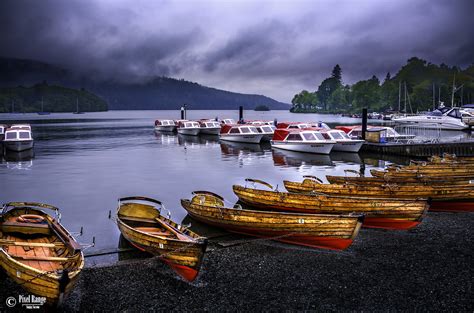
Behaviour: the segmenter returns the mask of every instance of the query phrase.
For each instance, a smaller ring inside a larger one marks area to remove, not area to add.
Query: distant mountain
[[[191,109],[237,109],[240,105],[247,109],[253,109],[259,105],[265,105],[272,109],[289,109],[289,104],[282,103],[262,95],[244,94],[231,92],[208,87],[192,82],[164,77],[157,77],[145,83],[127,83],[112,81],[96,81],[57,66],[37,61],[7,58],[0,58],[0,87],[28,86],[38,84],[58,85],[87,90],[103,98],[108,104],[110,110],[167,109],[176,109],[185,104]]]

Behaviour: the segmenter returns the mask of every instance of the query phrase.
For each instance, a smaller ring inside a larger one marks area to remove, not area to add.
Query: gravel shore
[[[165,265],[156,258],[124,261],[112,266],[86,268],[75,291],[70,295],[63,309],[67,311],[134,311],[151,310],[204,311],[264,311],[272,310],[361,311],[473,311],[472,280],[474,217],[473,213],[429,213],[421,225],[411,231],[391,231],[363,229],[353,245],[345,252],[335,252],[302,248],[279,243],[234,235],[212,240],[198,279],[190,284],[180,279]],[[5,309],[4,298],[23,292],[2,273],[0,284],[0,309]]]

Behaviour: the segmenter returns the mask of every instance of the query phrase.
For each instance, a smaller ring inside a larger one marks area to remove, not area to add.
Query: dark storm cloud
[[[194,80],[201,83],[242,92],[261,93],[289,102],[293,94],[302,89],[314,90],[337,62],[343,69],[343,78],[346,83],[368,78],[375,74],[382,78],[388,70],[393,74],[410,57],[417,56],[434,63],[444,63],[465,67],[473,62],[474,41],[472,37],[474,1],[435,0],[365,1],[336,0],[318,1],[307,0],[285,1],[219,1],[211,0],[189,1],[106,1],[0,1],[0,39],[2,56],[36,59],[65,66],[84,73],[94,73],[94,77],[127,80],[144,80],[156,75],[164,75]]]

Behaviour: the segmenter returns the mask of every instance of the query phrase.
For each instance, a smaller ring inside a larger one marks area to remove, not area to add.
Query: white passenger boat
[[[4,146],[7,150],[18,152],[28,150],[33,148],[34,142],[31,132],[31,128],[29,129],[23,129],[16,127],[18,128],[9,128],[5,130],[5,134],[3,142]]]
[[[322,135],[327,139],[336,141],[336,143],[332,149],[332,151],[354,152],[357,153],[361,148],[365,140],[357,139],[351,139],[344,131],[336,129],[325,130],[321,131]]]
[[[223,125],[220,132],[220,139],[226,141],[238,142],[253,143],[259,143],[264,135],[259,133],[255,126],[248,125],[242,124],[237,124],[235,125]]]
[[[5,132],[8,127],[7,125],[0,124],[0,140],[1,142],[4,138]]]
[[[266,141],[266,142],[270,141],[273,137],[274,132],[276,128],[271,121],[246,121],[246,125],[251,125],[255,127],[259,133],[263,134],[261,141]]]
[[[395,123],[403,125],[416,125],[419,127],[431,129],[459,130],[463,130],[469,127],[466,123],[463,122],[463,117],[469,116],[467,117],[473,117],[472,115],[466,112],[462,113],[460,108],[443,107],[436,110],[419,115],[411,116],[407,116],[397,117],[392,119]]]
[[[156,120],[155,123],[155,130],[159,131],[168,132],[173,132],[175,131],[177,127],[175,121],[171,120]]]
[[[198,122],[200,126],[200,133],[203,134],[215,135],[219,135],[221,127],[219,123],[217,121],[211,120],[200,120]]]
[[[374,127],[384,129],[383,137],[389,142],[405,140],[413,139],[416,135],[404,135],[400,134],[394,129],[390,127],[384,126],[372,126],[368,125],[366,129],[376,128]],[[336,126],[335,128],[343,131],[352,139],[362,139],[362,125],[354,125],[352,126]]]
[[[271,144],[273,148],[301,152],[324,154],[329,154],[336,143],[336,141],[326,139],[319,131],[311,129],[276,129]]]
[[[179,134],[197,136],[200,132],[200,128],[201,130],[199,123],[194,121],[180,120],[177,126],[177,130]]]

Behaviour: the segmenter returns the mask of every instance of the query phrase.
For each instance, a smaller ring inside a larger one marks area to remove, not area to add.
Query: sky
[[[113,79],[125,82],[139,82],[148,80],[155,76],[166,76],[193,81],[207,86],[243,93],[262,94],[283,102],[289,103],[295,94],[304,89],[314,91],[324,78],[328,77],[335,64],[340,64],[343,72],[343,82],[349,84],[376,75],[382,80],[389,71],[393,74],[413,55],[437,64],[443,63],[465,67],[474,63],[474,0],[246,0],[95,0],[1,0],[0,5],[0,56],[33,59],[62,66],[98,79]]]

